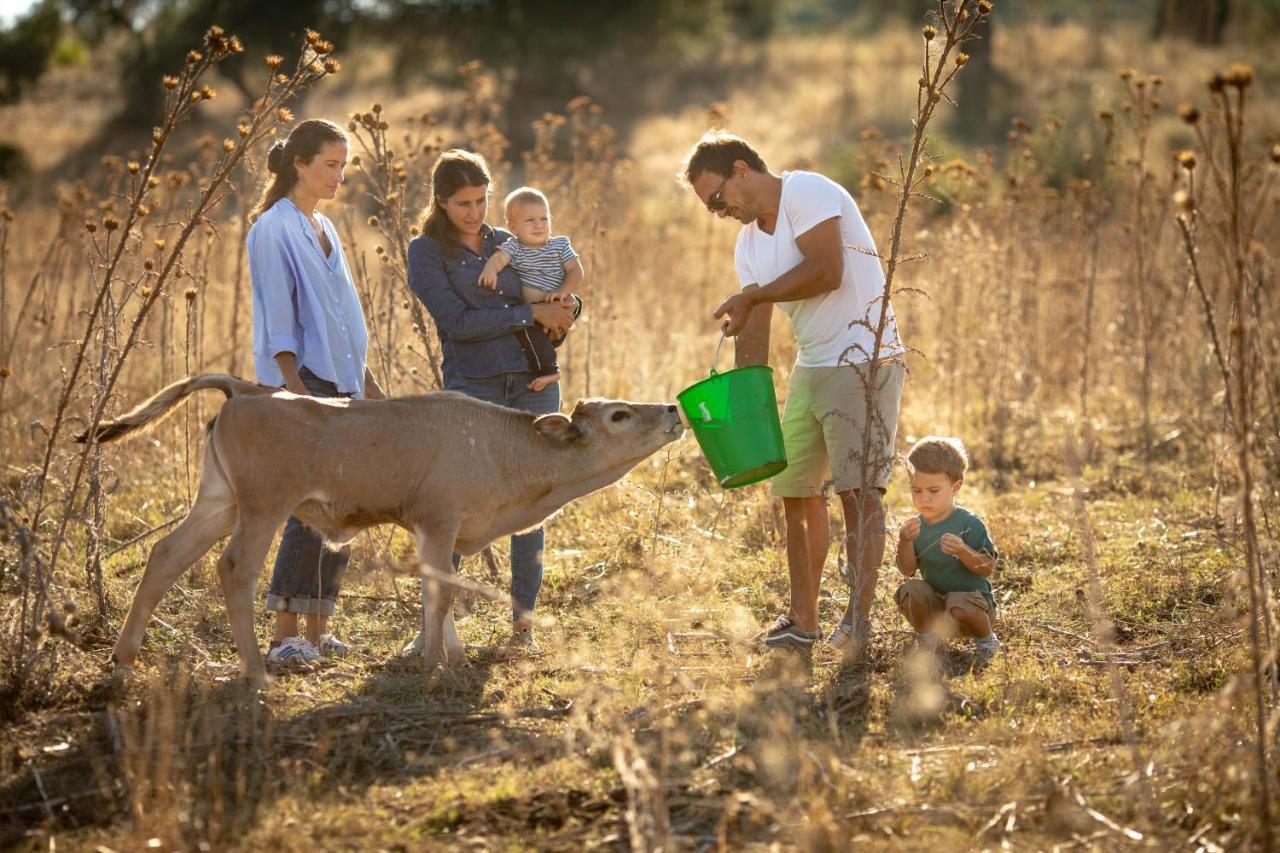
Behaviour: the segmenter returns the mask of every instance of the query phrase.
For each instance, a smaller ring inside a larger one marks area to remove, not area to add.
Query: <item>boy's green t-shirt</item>
[[[972,549],[998,558],[997,550],[982,520],[976,514],[956,505],[948,516],[935,524],[926,524],[921,516],[920,532],[913,544],[918,565],[923,579],[941,593],[980,591],[995,608],[991,584],[988,579],[967,569],[958,557],[942,552],[940,541],[944,534],[951,533],[959,537]]]

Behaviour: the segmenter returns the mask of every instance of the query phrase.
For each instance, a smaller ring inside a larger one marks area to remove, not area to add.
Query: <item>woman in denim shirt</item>
[[[539,324],[554,339],[561,338],[575,319],[575,312],[555,303],[524,304],[518,275],[510,266],[499,272],[496,290],[481,286],[478,281],[487,259],[512,234],[485,224],[490,176],[484,158],[468,151],[452,150],[442,153],[433,168],[431,201],[423,220],[422,235],[409,243],[407,260],[409,286],[434,319],[441,338],[444,387],[486,401],[537,414],[559,411],[560,393],[558,381],[537,392],[527,387],[533,378],[516,334]],[[513,638],[517,644],[532,645],[532,616],[542,579],[544,531],[540,528],[511,537],[512,597],[515,604]]]

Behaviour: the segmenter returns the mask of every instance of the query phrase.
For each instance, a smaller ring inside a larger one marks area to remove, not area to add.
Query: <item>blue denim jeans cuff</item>
[[[278,611],[299,614],[315,614],[328,617],[334,615],[336,608],[334,600],[323,598],[307,598],[292,596],[284,596],[273,593],[269,593],[266,598],[266,609],[270,611]]]

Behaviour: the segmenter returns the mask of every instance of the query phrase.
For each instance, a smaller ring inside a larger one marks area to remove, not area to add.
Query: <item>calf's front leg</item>
[[[455,589],[447,580],[456,574],[451,560],[456,531],[444,533],[419,528],[416,533],[420,563],[431,572],[421,578],[421,593],[423,610],[422,639],[422,653],[428,667],[464,660],[465,654],[453,624],[452,607]]]

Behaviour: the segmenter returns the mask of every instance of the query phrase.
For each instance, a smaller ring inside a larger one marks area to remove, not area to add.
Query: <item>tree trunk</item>
[[[1231,0],[1160,0],[1157,6],[1154,33],[1156,37],[1172,36],[1186,38],[1201,44],[1220,44],[1231,13]]]

